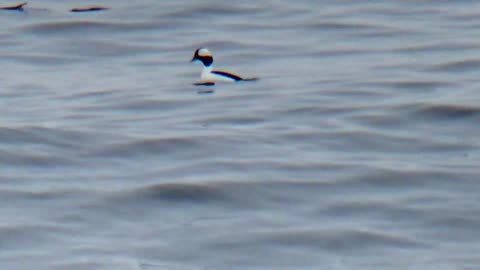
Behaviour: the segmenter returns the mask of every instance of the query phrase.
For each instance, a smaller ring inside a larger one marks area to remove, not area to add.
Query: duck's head
[[[203,65],[207,67],[212,65],[213,61],[213,57],[210,51],[206,48],[197,48],[195,52],[192,59],[191,58],[191,62],[199,61],[203,63]]]

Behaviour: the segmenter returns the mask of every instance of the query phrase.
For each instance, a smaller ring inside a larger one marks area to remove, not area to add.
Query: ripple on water
[[[163,15],[163,17],[178,18],[193,18],[213,16],[222,16],[247,15],[251,15],[265,10],[267,6],[266,5],[256,4],[252,5],[225,3],[218,3],[213,5],[209,4],[204,4],[199,2],[185,7],[180,10],[171,11]]]
[[[231,198],[227,195],[222,188],[211,184],[197,184],[168,183],[164,184],[160,184],[143,187],[134,191],[129,192],[129,197],[143,198],[141,200],[167,201],[173,203],[189,203],[201,205],[202,204],[216,203],[225,205]]]
[[[136,157],[154,156],[161,155],[167,157],[175,157],[188,156],[192,157],[200,155],[203,149],[205,149],[208,143],[204,142],[202,138],[192,138],[168,137],[167,138],[133,139],[124,142],[120,142],[104,146],[102,148],[95,151],[95,155],[98,156],[114,158],[121,158],[130,159]]]
[[[445,52],[452,52],[459,51],[463,52],[468,51],[475,50],[479,49],[479,45],[471,42],[465,43],[460,43],[440,42],[436,42],[436,43],[424,45],[418,45],[391,49],[387,51],[398,53],[422,53]]]
[[[455,84],[447,81],[429,80],[402,80],[400,81],[396,81],[378,82],[372,83],[372,85],[388,87],[389,88],[393,88],[405,90],[419,91],[423,91],[427,90],[429,91],[447,87],[451,87]]]
[[[7,142],[11,144],[28,144],[51,145],[59,147],[69,147],[84,142],[89,137],[86,133],[78,131],[68,130],[62,129],[31,126],[32,127],[4,128],[0,128],[0,140],[3,142]]]
[[[293,247],[303,247],[310,250],[313,249],[337,251],[359,251],[357,250],[367,251],[371,249],[375,250],[379,248],[416,248],[423,247],[423,244],[417,240],[393,234],[364,230],[366,231],[356,230],[334,230],[300,229],[296,228],[291,230],[283,230],[256,234],[252,236],[252,243],[260,240],[260,244],[262,243],[275,246],[278,245],[282,246],[287,245]]]
[[[81,155],[89,148],[95,145],[91,143],[97,137],[85,132],[53,128],[33,127],[19,127],[17,128],[0,128],[0,139],[3,143],[3,149],[0,150],[4,154],[0,155],[0,159],[7,164],[19,166],[23,167],[28,166],[48,168],[55,168],[63,166],[69,166],[77,164],[82,161]]]
[[[467,59],[465,60],[452,61],[450,62],[436,65],[431,69],[432,71],[449,72],[459,72],[457,73],[466,72],[475,72],[479,70],[480,68],[480,60],[476,59]]]
[[[73,56],[74,55],[66,56],[64,55],[60,56],[56,55],[52,55],[48,53],[34,53],[24,54],[26,53],[19,54],[10,52],[8,55],[2,55],[1,58],[3,60],[21,63],[37,65],[45,66],[46,65],[54,66],[71,64],[73,62],[78,62],[83,61],[81,57]]]
[[[443,121],[447,120],[451,121],[464,120],[471,120],[480,117],[480,107],[463,105],[423,103],[416,106],[414,112],[413,110],[414,117],[428,118],[432,120]]]
[[[151,22],[111,22],[89,21],[67,21],[57,22],[37,23],[24,26],[20,29],[24,32],[29,34],[52,35],[62,34],[75,35],[90,33],[90,34],[99,33],[99,34],[104,33],[123,33],[126,31],[146,31],[156,27],[162,26]]]

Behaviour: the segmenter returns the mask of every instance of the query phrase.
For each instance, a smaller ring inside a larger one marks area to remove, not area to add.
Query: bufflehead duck
[[[190,62],[200,61],[203,65],[203,69],[201,75],[201,82],[194,84],[197,85],[213,85],[217,82],[229,82],[248,81],[257,80],[257,78],[243,78],[236,74],[224,71],[213,70],[213,57],[210,51],[206,48],[197,48]]]

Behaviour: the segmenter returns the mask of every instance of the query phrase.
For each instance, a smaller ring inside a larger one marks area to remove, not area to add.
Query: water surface
[[[476,269],[480,263],[480,236],[479,139],[480,103],[478,71],[480,64],[478,3],[470,1],[377,1],[368,4],[355,1],[200,1],[122,1],[84,2],[30,1],[24,12],[0,11],[0,233],[0,264],[3,269],[53,270],[132,269]],[[208,47],[214,54],[216,67],[261,78],[258,82],[200,88],[191,84],[199,80],[201,66],[188,63],[196,47]],[[76,14],[67,12],[72,7],[100,4],[112,8],[108,11]],[[209,94],[198,94],[205,89],[214,90]]]

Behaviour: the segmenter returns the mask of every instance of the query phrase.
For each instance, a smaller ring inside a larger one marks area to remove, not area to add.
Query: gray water
[[[301,1],[87,1],[30,1],[24,12],[0,11],[0,268],[34,270],[215,269],[454,269],[471,270],[480,268],[480,124],[480,5],[475,1]],[[214,54],[216,66],[242,75],[260,77],[260,81],[236,84],[221,84],[208,88],[191,85],[199,79],[201,65],[188,63],[197,47],[208,47]],[[112,8],[106,12],[71,14],[69,8],[98,3]]]

